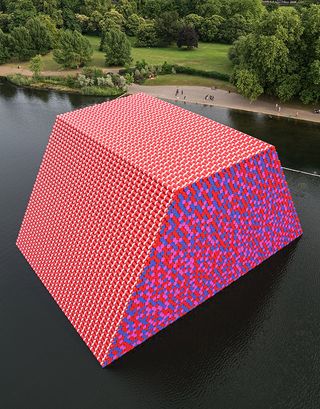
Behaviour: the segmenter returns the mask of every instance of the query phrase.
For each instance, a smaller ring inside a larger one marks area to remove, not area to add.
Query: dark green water
[[[55,116],[60,113],[97,102],[102,99],[18,89],[3,83],[0,87],[0,329],[0,409],[7,409],[161,409],[209,408],[216,409],[268,409],[272,408],[316,409],[320,408],[320,242],[320,178],[286,171],[286,175],[304,230],[303,238],[290,245],[223,291],[107,368],[101,368],[30,268],[15,246],[16,237]],[[190,109],[263,139],[277,146],[283,165],[291,168],[320,173],[320,126],[223,109],[186,105]]]

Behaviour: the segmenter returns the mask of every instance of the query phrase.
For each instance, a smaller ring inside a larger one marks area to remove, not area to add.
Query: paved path
[[[313,113],[311,109],[306,109],[299,107],[292,107],[281,105],[281,111],[278,112],[274,103],[269,101],[259,100],[252,103],[240,95],[239,94],[218,89],[212,91],[210,87],[190,86],[183,86],[177,87],[181,90],[183,90],[183,96],[179,95],[179,99],[175,97],[177,86],[152,86],[132,84],[128,89],[128,93],[133,93],[144,92],[152,96],[174,100],[182,100],[186,96],[186,102],[211,105],[267,114],[275,116],[295,118],[320,123],[320,114]],[[214,102],[204,99],[207,94],[214,95]]]
[[[266,100],[260,100],[250,103],[247,99],[236,93],[218,89],[214,90],[208,87],[194,86],[180,86],[179,89],[184,91],[184,95],[178,97],[181,101],[185,95],[187,102],[211,105],[267,114],[275,116],[294,118],[320,123],[320,114],[314,114],[310,108],[296,107],[281,105],[281,111],[278,112],[274,103]],[[133,84],[128,88],[128,93],[144,92],[157,97],[173,100],[178,100],[175,96],[177,86],[153,86]],[[20,68],[10,65],[0,65],[0,76],[4,76],[19,73],[24,75],[31,76],[32,72],[25,68]],[[75,75],[82,72],[81,68],[77,70],[46,71],[41,74],[48,76],[60,76]],[[117,73],[120,68],[104,68],[103,73],[112,72]],[[214,102],[204,99],[207,94],[214,95]]]

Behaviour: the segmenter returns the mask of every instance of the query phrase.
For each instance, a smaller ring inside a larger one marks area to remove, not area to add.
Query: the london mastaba
[[[17,245],[40,279],[102,366],[109,364],[233,282],[301,235],[302,231],[275,148],[264,142],[164,101],[142,94],[137,94],[59,115],[56,119],[19,233]]]

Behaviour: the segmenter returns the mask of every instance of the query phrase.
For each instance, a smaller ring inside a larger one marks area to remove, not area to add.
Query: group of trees
[[[13,28],[8,32],[4,32],[0,27],[0,63],[3,63],[7,61],[13,56],[21,61],[29,59],[37,54],[47,54],[52,47],[54,42],[54,33],[49,27],[45,17],[43,16],[37,16],[35,17],[30,17],[24,24]]]
[[[179,1],[169,0],[146,0],[141,8],[140,15],[135,17],[136,25],[133,34],[137,36],[137,46],[165,46],[173,42],[178,40],[182,32],[187,32],[191,39],[191,43],[195,41],[195,37],[204,42],[216,42],[231,43],[242,35],[244,35],[250,32],[256,20],[260,18],[265,8],[260,0],[183,0]]]
[[[13,56],[20,60],[26,60],[37,54],[44,54],[56,46],[59,39],[59,30],[69,30],[67,36],[72,32],[95,34],[102,36],[101,49],[105,48],[107,35],[112,30],[116,31],[119,38],[119,31],[129,36],[136,36],[136,45],[142,47],[167,46],[174,42],[191,47],[196,44],[198,39],[202,41],[218,41],[231,43],[241,35],[246,34],[251,31],[254,20],[260,16],[264,9],[261,0],[0,0],[0,62],[4,62]]]
[[[198,46],[198,41],[234,43],[229,54],[234,66],[232,80],[242,94],[253,100],[263,93],[275,94],[284,101],[299,96],[303,102],[317,101],[320,97],[320,5],[313,4],[319,0],[297,0],[294,7],[279,7],[277,3],[268,3],[266,8],[260,0],[0,0],[0,64],[15,58],[20,61],[45,54],[52,49],[55,60],[65,67],[79,67],[88,63],[92,55],[92,49],[89,42],[82,34],[98,34],[101,38],[100,49],[106,53],[106,65],[124,65],[130,62],[130,42],[127,37],[134,36],[136,45],[142,47],[168,46],[175,43],[180,47],[194,48]]]
[[[295,97],[299,97],[305,104],[320,101],[320,5],[311,5],[310,7],[297,10],[293,8],[285,7],[277,9],[269,13],[258,23],[254,32],[242,37],[236,41],[230,51],[230,57],[234,65],[233,82],[241,93],[252,100],[264,93],[278,96],[283,101],[288,101]]]

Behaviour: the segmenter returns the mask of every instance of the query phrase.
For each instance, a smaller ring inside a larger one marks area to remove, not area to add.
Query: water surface
[[[165,409],[214,408],[221,409],[320,408],[319,390],[320,368],[320,291],[319,264],[320,178],[287,172],[286,176],[304,229],[304,236],[281,251],[232,285],[107,368],[101,368],[35,275],[15,246],[15,240],[56,114],[103,100],[95,98],[18,89],[4,83],[0,88],[0,297],[0,409]],[[194,105],[185,105],[191,109],[277,145],[283,165],[312,172],[320,172],[319,126],[301,122],[280,119],[272,120],[266,116]]]

